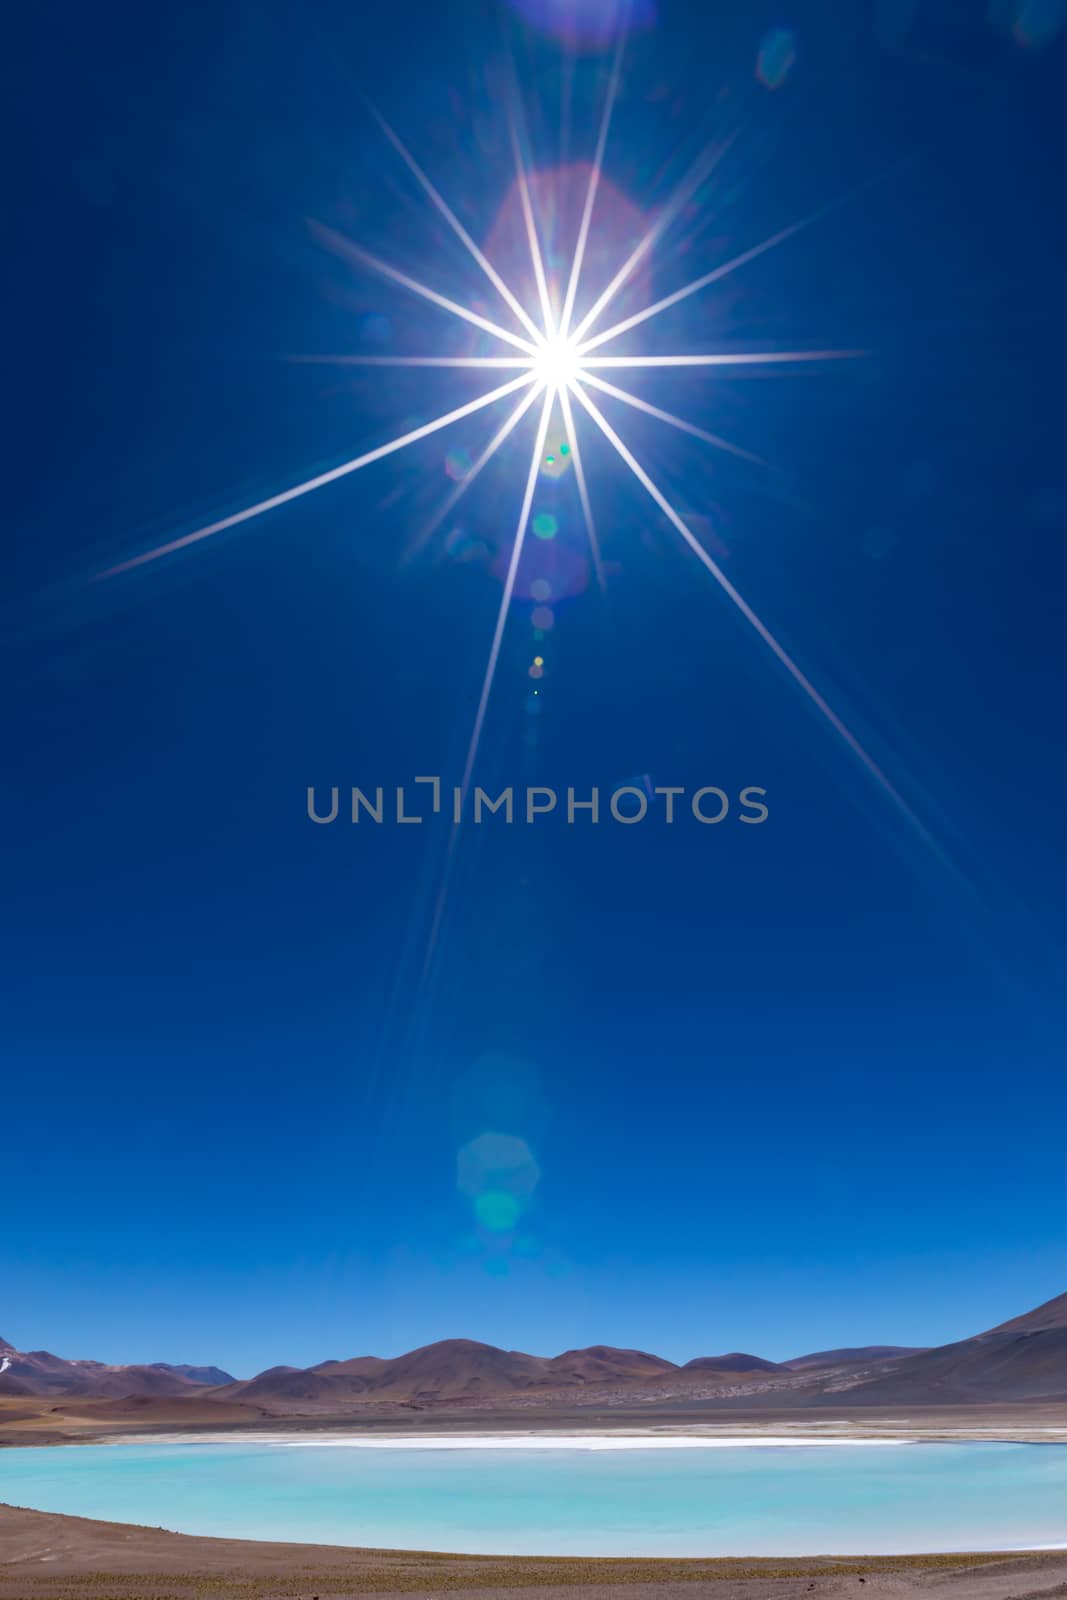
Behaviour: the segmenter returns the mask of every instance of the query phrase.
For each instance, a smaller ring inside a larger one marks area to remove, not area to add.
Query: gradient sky
[[[478,375],[367,373],[291,363],[292,354],[456,348],[450,319],[324,251],[306,224],[319,219],[462,298],[482,289],[366,113],[369,92],[483,240],[511,182],[492,71],[513,52],[541,168],[557,161],[561,84],[570,84],[573,158],[591,153],[608,57],[569,49],[495,0],[304,8],[270,1],[171,8],[51,6],[22,18],[15,111],[24,122],[8,335],[11,398],[3,631],[7,685],[0,1334],[19,1346],[111,1360],[215,1361],[238,1373],[466,1336],[543,1353],[597,1341],[648,1348],[679,1360],[741,1347],[778,1359],[833,1344],[940,1342],[981,1330],[1067,1288],[1064,1182],[1064,556],[1063,39],[1040,43],[1049,8],[1028,6],[1012,37],[986,27],[984,7],[830,5],[725,6],[670,0],[632,41],[605,171],[615,193],[649,213],[708,139],[738,131],[727,161],[650,263],[655,297],[842,195],[848,203],[656,327],[657,348],[851,346],[871,354],[821,369],[652,375],[641,392],[768,459],[761,471],[628,413],[610,412],[737,583],[884,768],[932,837],[925,839],[839,742],[606,449],[588,452],[609,583],[597,592],[569,479],[536,491],[560,528],[529,557],[563,592],[551,638],[538,645],[522,599],[507,634],[478,769],[485,784],[766,786],[768,824],[489,827],[461,832],[436,946],[423,974],[448,829],[309,824],[306,786],[398,784],[428,771],[458,782],[501,591],[491,553],[511,540],[530,439],[503,453],[421,553],[411,542],[448,492],[447,451],[479,452],[500,417],[481,417],[267,518],[104,584],[93,573],[368,448],[488,387]],[[524,1140],[538,1169],[486,1181],[525,1190],[514,1230],[485,1228],[457,1177],[457,1153],[487,1131]],[[528,713],[530,659],[544,649],[541,714]]]

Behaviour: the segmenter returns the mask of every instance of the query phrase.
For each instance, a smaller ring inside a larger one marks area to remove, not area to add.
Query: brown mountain
[[[279,1368],[222,1391],[227,1398],[345,1403],[361,1397],[374,1402],[408,1403],[476,1398],[483,1394],[504,1394],[546,1384],[546,1360],[473,1341],[458,1339],[436,1342],[391,1359],[364,1356],[345,1361],[328,1361],[303,1372]]]
[[[861,1363],[866,1364],[891,1358],[909,1356],[922,1353],[925,1347],[906,1347],[887,1345],[873,1345],[864,1347],[850,1347],[813,1353],[797,1358],[792,1358],[782,1364],[784,1368],[794,1370]]]
[[[220,1393],[227,1398],[288,1405],[303,1402],[318,1410],[335,1403],[343,1408],[355,1402],[405,1405],[479,1400],[484,1397],[560,1392],[595,1384],[614,1385],[640,1379],[654,1379],[677,1370],[673,1363],[643,1352],[598,1346],[546,1358],[466,1340],[444,1340],[391,1359],[364,1357],[322,1363],[302,1373],[286,1370],[259,1375],[247,1383],[233,1385]]]
[[[543,1377],[545,1363],[539,1358],[468,1340],[456,1339],[440,1341],[385,1362],[377,1374],[365,1378],[369,1391],[379,1397],[401,1400],[475,1397],[482,1393],[504,1393],[536,1386]]]
[[[439,1341],[391,1359],[368,1356],[324,1362],[305,1371],[278,1368],[219,1392],[227,1399],[313,1403],[317,1409],[334,1401],[343,1406],[359,1399],[371,1403],[420,1404],[444,1401],[461,1402],[523,1393],[563,1391],[594,1384],[612,1385],[659,1378],[678,1370],[674,1363],[645,1352],[600,1346],[568,1351],[551,1359],[462,1339]]]
[[[276,1407],[284,1411],[289,1408],[301,1409],[310,1406],[317,1411],[335,1411],[339,1413],[352,1409],[353,1402],[359,1402],[366,1392],[366,1383],[358,1378],[335,1377],[309,1369],[283,1367],[271,1368],[250,1380],[238,1381],[211,1392],[212,1398],[225,1402],[253,1403],[270,1410]]]
[[[0,1395],[123,1397],[130,1395],[161,1395],[172,1396],[195,1392],[215,1383],[233,1381],[218,1368],[175,1367],[161,1363],[150,1365],[114,1365],[88,1360],[68,1360],[46,1351],[19,1352],[5,1341],[0,1346]]]
[[[740,1352],[734,1352],[722,1356],[694,1358],[685,1364],[682,1370],[686,1372],[698,1372],[740,1374],[754,1372],[784,1372],[789,1369],[785,1366],[753,1355]]]
[[[849,1404],[905,1404],[940,1405],[1067,1400],[1067,1329],[1018,1335],[988,1335],[937,1348],[887,1365],[887,1369],[852,1386],[834,1385],[837,1392],[846,1396]]]
[[[195,1386],[212,1387],[228,1384],[235,1381],[232,1375],[215,1366],[173,1365],[162,1363],[151,1363],[155,1370],[175,1375],[186,1380]]]
[[[1020,1333],[1049,1332],[1067,1329],[1067,1292],[1046,1302],[1029,1312],[997,1326],[981,1337]]]
[[[858,1371],[853,1382],[838,1369],[827,1373],[823,1388],[808,1389],[801,1398],[786,1403],[818,1404],[829,1392],[853,1405],[938,1404],[1067,1401],[1067,1293],[979,1335],[947,1345],[883,1359],[875,1358]]]
[[[583,1349],[570,1350],[544,1363],[547,1376],[560,1383],[611,1383],[633,1379],[654,1379],[679,1370],[675,1363],[645,1352],[597,1345]]]
[[[486,1401],[520,1406],[566,1404],[655,1406],[681,1403],[745,1408],[979,1403],[1067,1400],[1067,1296],[1063,1295],[974,1337],[932,1349],[877,1345],[815,1352],[780,1364],[743,1352],[695,1358],[683,1366],[646,1352],[600,1345],[543,1357],[463,1339],[442,1340],[394,1358],[364,1356],[323,1362],[311,1368],[274,1367],[240,1383],[216,1367],[153,1365],[116,1366],[94,1361],[70,1361],[45,1351],[22,1353],[0,1339],[0,1396],[172,1402],[231,1411],[245,1404],[263,1414],[349,1414],[367,1407],[475,1406]]]
[[[309,1369],[313,1372],[334,1375],[353,1376],[369,1379],[378,1375],[389,1365],[388,1359],[373,1356],[365,1356],[344,1360],[332,1360],[323,1362]]]
[[[1047,1401],[1067,1401],[1067,1328],[1016,1334],[993,1333],[930,1350],[893,1364],[890,1369],[847,1390],[848,1401],[857,1404],[942,1404]]]

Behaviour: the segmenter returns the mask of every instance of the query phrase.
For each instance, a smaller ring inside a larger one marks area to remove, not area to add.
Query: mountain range
[[[578,1405],[774,1409],[837,1405],[940,1405],[1067,1400],[1067,1297],[1066,1293],[1021,1316],[959,1342],[929,1349],[876,1345],[813,1352],[780,1363],[742,1352],[697,1357],[682,1365],[642,1351],[596,1346],[542,1357],[463,1339],[447,1339],[392,1358],[365,1356],[323,1362],[308,1368],[277,1366],[242,1381],[215,1367],[156,1363],[125,1366],[61,1358],[44,1351],[22,1353],[0,1339],[0,1395],[81,1400],[169,1399],[179,1406],[195,1398],[199,1414],[210,1414],[211,1404],[256,1416],[345,1415],[438,1407],[503,1409]]]
[[[113,1365],[91,1360],[68,1360],[43,1350],[22,1353],[0,1337],[0,1396],[79,1396],[99,1398],[124,1397],[132,1394],[172,1396],[202,1391],[207,1388],[234,1383],[234,1378],[220,1368],[158,1363],[139,1365]]]

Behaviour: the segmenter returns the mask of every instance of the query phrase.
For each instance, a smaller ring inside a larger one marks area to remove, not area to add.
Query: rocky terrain
[[[881,1345],[814,1352],[781,1363],[743,1352],[695,1357],[682,1365],[646,1352],[600,1345],[544,1357],[464,1339],[443,1340],[390,1359],[371,1355],[328,1360],[308,1368],[276,1366],[240,1382],[218,1368],[157,1363],[126,1366],[61,1358],[44,1351],[22,1353],[0,1340],[0,1429],[41,1416],[74,1416],[90,1407],[93,1416],[212,1420],[364,1416],[416,1411],[529,1412],[544,1409],[713,1410],[801,1410],[845,1403],[848,1408],[1056,1403],[1067,1400],[1067,1294],[985,1332],[930,1350]]]

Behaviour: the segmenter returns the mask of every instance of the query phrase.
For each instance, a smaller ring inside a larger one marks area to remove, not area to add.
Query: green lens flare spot
[[[566,456],[570,453],[568,444],[564,442],[560,447],[559,452],[561,456]]]
[[[540,512],[534,516],[532,525],[535,536],[540,539],[547,540],[554,538],[558,530],[558,524],[554,514],[547,512]]]
[[[521,1208],[518,1199],[508,1192],[499,1190],[488,1190],[477,1197],[474,1207],[478,1222],[487,1230],[493,1232],[509,1232],[514,1228],[519,1218]]]

